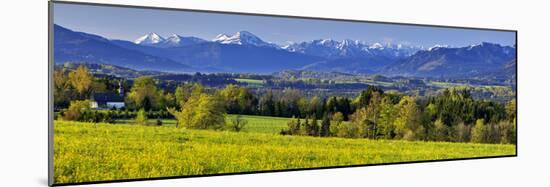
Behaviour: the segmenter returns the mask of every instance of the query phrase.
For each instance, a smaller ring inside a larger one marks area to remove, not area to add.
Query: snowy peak
[[[356,46],[361,44],[362,43],[358,40],[345,39],[340,42],[340,46],[344,47],[345,46]]]
[[[165,41],[172,43],[179,43],[182,39],[183,37],[179,35],[175,34],[170,35],[168,38],[167,37]]]
[[[381,44],[379,43],[375,43],[371,45],[367,48],[372,49],[381,49],[385,47]]]
[[[335,40],[328,38],[330,39],[322,39],[314,40],[310,42],[308,42],[312,44],[319,45],[329,47],[334,47],[339,44],[339,42]]]
[[[492,43],[486,42],[481,42],[481,43],[473,45],[470,45],[469,48],[470,50],[475,49],[481,48],[498,49],[503,47],[499,44]]]
[[[223,44],[245,45],[261,46],[272,47],[276,47],[276,45],[266,42],[261,39],[255,35],[247,31],[239,31],[232,35],[222,34],[217,35],[217,36],[211,41],[216,42]]]
[[[165,39],[159,35],[153,32],[151,33],[149,33],[135,40],[134,43],[140,45],[154,45],[162,42],[166,40]]]
[[[200,38],[194,37],[186,37],[175,34],[173,34],[167,38],[166,39],[165,41],[159,44],[159,47],[166,47],[164,48],[171,47],[179,47],[189,45],[198,44],[206,42],[207,41]]]
[[[177,34],[173,34],[166,38],[164,38],[161,36],[155,33],[149,33],[135,40],[134,43],[139,45],[157,47],[165,48],[174,47],[179,47],[189,45],[203,43],[207,41],[196,37],[187,37],[181,36]]]
[[[172,34],[161,43],[160,42],[159,47],[176,47],[181,46],[181,45],[183,38],[182,36],[176,34]]]
[[[449,48],[452,46],[446,45],[437,44],[433,46],[429,48],[428,47],[428,51],[436,50],[444,48]]]
[[[226,34],[219,34],[211,41],[217,42],[221,42],[220,43],[228,40],[230,40],[228,39],[232,37]]]

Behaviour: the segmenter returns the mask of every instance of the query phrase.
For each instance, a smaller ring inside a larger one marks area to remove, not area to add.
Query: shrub
[[[412,141],[416,139],[415,137],[416,137],[415,133],[411,130],[407,130],[403,136],[404,141],[405,140]]]
[[[241,115],[237,115],[236,117],[231,120],[230,129],[234,131],[239,132],[245,127],[248,122],[247,120],[243,119]]]
[[[90,101],[88,100],[73,100],[75,101],[71,101],[70,104],[69,108],[64,112],[63,119],[66,120],[79,121],[83,121],[83,115],[85,112],[90,110]]]
[[[147,114],[144,109],[140,109],[137,113],[136,117],[134,121],[136,124],[143,125],[147,125],[148,123],[148,119]]]
[[[297,118],[293,117],[287,123],[287,129],[282,129],[280,133],[282,135],[300,135],[301,128],[301,124],[300,119],[295,119]]]
[[[158,126],[162,126],[163,122],[162,124],[162,120],[158,119],[156,121],[156,125]]]
[[[359,137],[359,132],[358,134],[359,128],[355,125],[352,124],[354,123],[343,123],[339,126],[337,134],[338,137],[353,138]]]

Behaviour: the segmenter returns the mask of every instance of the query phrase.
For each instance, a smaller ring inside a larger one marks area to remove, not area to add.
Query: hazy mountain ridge
[[[114,41],[116,45],[130,49],[136,50],[154,56],[161,56],[193,67],[200,70],[208,72],[237,72],[260,73],[270,73],[287,69],[298,69],[306,65],[322,60],[322,58],[289,52],[271,47],[262,47],[247,45],[243,45],[223,44],[215,42],[207,42],[194,45],[166,48],[158,48],[133,44],[132,42],[120,41]]]
[[[515,48],[507,46],[502,46],[498,44],[486,43],[465,47],[453,48],[447,48],[439,47],[424,51],[420,51],[409,57],[399,60],[380,71],[381,74],[398,76],[442,77],[469,76],[489,72],[493,72],[498,70],[502,70],[505,64],[516,58],[516,53]]]
[[[57,25],[54,25],[54,62],[58,64],[68,62],[92,63],[103,64],[110,64],[134,69],[141,70],[183,71],[191,69],[189,66],[164,58],[146,54],[141,52],[125,48],[115,45],[109,40],[100,36],[79,32],[75,32]]]

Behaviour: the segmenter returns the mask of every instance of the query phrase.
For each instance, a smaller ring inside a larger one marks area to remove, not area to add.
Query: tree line
[[[474,99],[468,89],[446,89],[436,96],[430,97],[419,97],[388,93],[375,86],[369,86],[355,97],[334,96],[322,98],[317,96],[307,97],[299,90],[293,89],[253,91],[245,87],[230,84],[221,89],[202,86],[198,83],[179,84],[173,92],[158,87],[160,81],[144,75],[133,80],[131,85],[123,84],[128,86],[130,91],[125,98],[126,110],[137,111],[143,110],[141,118],[155,111],[172,114],[181,127],[204,129],[226,129],[225,114],[241,114],[286,117],[294,118],[281,133],[291,135],[330,136],[354,138],[420,140],[431,141],[474,142],[487,143],[515,143],[516,119],[515,99],[505,104],[496,102]],[[90,74],[83,65],[73,71],[55,71],[54,76],[54,102],[69,101],[68,107],[62,112],[63,119],[85,121],[111,121],[113,116],[94,116],[98,112],[89,112],[89,107],[85,106],[90,94],[101,91],[114,91],[116,82],[125,80],[113,80],[97,78]]]
[[[516,101],[512,100],[505,104],[488,101],[479,101],[472,98],[468,90],[446,89],[440,95],[423,100],[413,96],[403,96],[397,97],[388,95],[379,90],[372,88],[371,92],[367,91],[356,99],[358,107],[349,117],[349,121],[345,121],[344,116],[339,110],[335,113],[326,112],[319,125],[318,119],[314,114],[303,119],[295,118],[288,122],[287,127],[280,132],[284,135],[301,135],[327,137],[365,138],[372,139],[389,139],[456,142],[493,143],[516,144]]]

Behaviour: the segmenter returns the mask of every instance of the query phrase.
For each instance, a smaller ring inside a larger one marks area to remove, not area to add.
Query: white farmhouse
[[[96,109],[111,109],[115,108],[118,109],[123,108],[125,107],[124,98],[124,92],[123,88],[121,84],[119,84],[119,86],[118,93],[94,93],[92,96],[91,100],[92,100],[91,104],[91,108]]]

